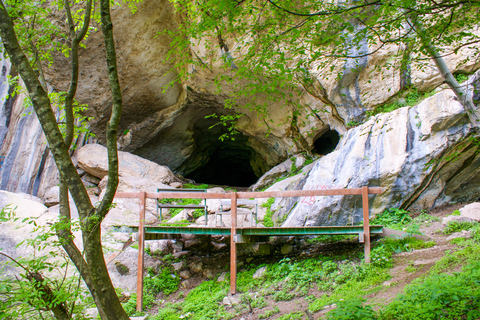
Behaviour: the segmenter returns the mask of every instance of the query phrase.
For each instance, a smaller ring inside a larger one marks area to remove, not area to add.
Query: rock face
[[[447,202],[466,201],[474,199],[479,195],[478,175],[466,173],[477,172],[480,164],[477,145],[469,138],[471,127],[466,118],[465,111],[450,91],[445,90],[427,99],[415,107],[398,109],[390,113],[378,115],[360,126],[348,131],[341,141],[336,151],[316,161],[304,183],[303,189],[328,188],[352,188],[364,186],[378,186],[383,188],[382,194],[370,197],[371,214],[381,213],[386,207],[396,207],[408,209],[429,209]],[[291,211],[284,225],[290,226],[337,225],[357,223],[362,220],[361,198],[357,196],[335,196],[298,199],[294,205],[284,206],[284,210]]]
[[[168,167],[162,166],[129,153],[118,151],[119,171],[119,177],[130,177],[147,178],[152,181],[166,184],[177,181],[174,175]],[[79,150],[77,155],[78,159],[78,166],[90,174],[101,179],[108,175],[108,164],[107,149],[101,145],[97,144],[87,144]]]

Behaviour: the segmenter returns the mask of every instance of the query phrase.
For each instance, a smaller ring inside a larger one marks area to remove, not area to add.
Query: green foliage
[[[191,315],[190,319],[231,319],[234,315],[226,312],[224,306],[219,306],[219,302],[223,300],[227,293],[226,285],[215,281],[205,281],[200,285],[193,289],[187,296],[184,301],[182,310],[183,314],[190,313]]]
[[[133,293],[130,297],[128,301],[124,303],[122,303],[122,306],[126,313],[130,316],[141,316],[142,314],[137,312],[136,310],[137,298],[137,294],[135,293]]]
[[[262,314],[258,315],[258,319],[266,319],[271,317],[276,314],[280,312],[278,306],[273,306],[275,307],[271,310],[268,310],[266,311]]]
[[[383,104],[375,107],[373,111],[367,112],[367,116],[373,116],[377,114],[383,113],[387,113],[406,106],[414,106],[419,104],[423,100],[433,95],[435,91],[432,91],[421,93],[415,89],[408,91],[402,95],[404,97],[397,97],[394,102]]]
[[[209,188],[209,185],[207,184],[203,184],[197,185],[189,183],[187,183],[183,185],[183,188],[188,189],[200,189],[204,190]]]
[[[455,78],[459,84],[460,84],[468,80],[468,75],[460,73],[456,74],[454,74]]]
[[[165,204],[186,205],[198,205],[202,203],[203,199],[190,199],[186,198],[182,199],[170,198],[163,198],[158,200],[160,204]],[[193,217],[196,219],[200,217],[205,213],[203,209],[202,209],[196,208],[193,213]],[[175,216],[183,210],[185,209],[183,208],[170,208],[169,211],[171,217]]]
[[[477,262],[469,264],[463,268],[462,272],[451,274],[438,274],[428,277],[422,281],[417,281],[407,286],[404,293],[399,296],[382,311],[380,319],[476,319],[480,317],[480,272],[480,264],[477,260]]]
[[[454,210],[451,215],[454,216],[460,216],[461,214],[461,212],[457,209],[458,210]]]
[[[357,126],[361,124],[360,123],[355,121],[349,121],[346,125],[347,128],[352,128]]]
[[[377,217],[371,221],[371,224],[379,225],[383,225],[385,227],[395,229],[401,229],[410,223],[413,219],[409,216],[409,212],[405,210],[396,208],[391,208],[386,210],[381,214],[377,215]]]
[[[329,311],[326,318],[328,320],[359,320],[376,319],[374,310],[369,306],[364,306],[365,299],[357,298],[346,300],[337,302],[337,307]]]
[[[270,198],[266,201],[268,202],[263,203],[262,206],[263,207],[267,209],[267,211],[265,215],[263,223],[265,227],[273,227],[274,225],[272,218],[274,211],[271,210],[271,207],[275,201],[275,198]]]
[[[165,223],[160,223],[160,226],[185,226],[190,224],[192,223],[187,220],[180,220],[174,223],[170,223],[164,222]]]
[[[318,244],[329,243],[334,243],[342,241],[347,241],[352,239],[356,237],[355,235],[321,235],[317,236],[314,236],[307,239],[306,242],[311,244],[320,243]]]
[[[31,237],[19,243],[18,246],[24,246],[33,252],[32,256],[13,258],[0,250],[1,260],[14,271],[15,275],[9,276],[5,275],[0,281],[0,319],[42,319],[50,317],[52,308],[62,308],[67,312],[77,313],[77,318],[81,317],[85,308],[90,302],[85,297],[85,290],[80,287],[79,274],[75,270],[71,271],[70,263],[61,246],[55,232],[56,228],[73,228],[71,223],[57,223],[51,226],[38,226],[34,218],[21,219],[16,217],[15,210],[10,204],[0,209],[0,228],[2,223],[9,222],[21,223],[32,226]]]
[[[447,235],[450,234],[464,230],[468,230],[473,228],[477,226],[479,223],[475,221],[473,222],[465,222],[451,221],[443,228],[443,233]]]
[[[283,315],[278,318],[278,320],[300,320],[304,318],[304,313],[302,312],[296,311],[298,312],[293,312]]]
[[[172,268],[168,267],[163,267],[157,275],[153,269],[149,269],[147,275],[144,280],[144,286],[145,294],[150,294],[155,295],[161,292],[163,292],[166,296],[178,290],[180,278]]]

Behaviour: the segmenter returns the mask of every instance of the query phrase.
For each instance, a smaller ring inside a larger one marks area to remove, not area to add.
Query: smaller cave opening
[[[322,134],[314,140],[313,147],[313,151],[321,155],[325,155],[329,153],[334,151],[340,139],[339,133],[337,131],[329,129],[329,130]]]

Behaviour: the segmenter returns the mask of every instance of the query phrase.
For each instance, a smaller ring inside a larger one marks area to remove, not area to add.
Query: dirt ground
[[[394,266],[391,270],[391,279],[383,283],[383,288],[363,297],[367,299],[367,303],[377,309],[388,303],[398,294],[403,291],[404,287],[415,279],[427,273],[434,264],[445,255],[446,251],[454,249],[456,245],[450,244],[446,241],[447,236],[437,231],[442,229],[441,218],[449,215],[455,210],[465,206],[465,204],[457,204],[443,207],[428,213],[441,219],[440,221],[423,224],[419,230],[437,244],[430,248],[394,254]],[[283,244],[292,243],[297,249],[288,255],[282,255],[277,248],[271,255],[252,258],[247,255],[238,255],[238,271],[242,271],[242,265],[253,263],[257,265],[264,263],[274,263],[288,256],[295,257],[302,255],[306,257],[311,257],[319,255],[341,255],[343,251],[350,253],[357,251],[363,251],[363,245],[354,240],[322,245],[307,245],[297,238],[292,237],[279,242]],[[276,319],[285,314],[297,311],[305,312],[302,319],[320,319],[330,310],[327,308],[314,314],[308,312],[309,303],[303,296],[289,301],[276,301],[266,299],[269,305],[262,309],[245,310],[241,311],[228,306],[226,311],[242,313],[233,319],[242,320],[248,320],[259,319],[259,315],[263,314],[276,306],[280,312],[267,319]],[[225,250],[212,254],[200,256],[192,256],[186,259],[188,264],[201,261],[204,269],[209,269],[215,278],[223,272],[229,271],[229,254],[226,247]],[[193,275],[179,291],[165,298],[165,302],[179,302],[186,296],[191,289],[208,279],[204,274],[197,273]],[[307,296],[312,295],[319,298],[324,292],[319,291],[312,286],[309,291]]]

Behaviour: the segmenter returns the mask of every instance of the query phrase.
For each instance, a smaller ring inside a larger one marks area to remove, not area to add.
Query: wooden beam
[[[344,195],[363,195],[363,188],[352,188],[350,189],[335,189],[313,190],[301,190],[281,191],[259,192],[241,192],[237,193],[237,199],[261,198],[282,197],[298,197]],[[146,195],[147,198],[159,199],[164,198],[184,198],[217,199],[229,199],[231,196],[227,193],[210,193],[200,192],[196,193],[182,192],[148,192]],[[120,198],[138,198],[140,194],[132,192],[119,192],[114,196]],[[368,194],[379,194],[382,192],[382,188],[376,187],[369,188],[367,187],[363,187],[367,189]]]
[[[369,214],[368,191],[368,187],[363,187],[362,190],[362,196],[363,216],[364,238],[364,249],[365,261],[366,263],[370,263],[370,235]]]
[[[140,198],[140,210],[139,219],[138,242],[138,252],[137,285],[137,303],[136,310],[142,313],[143,303],[143,280],[144,260],[144,256],[145,230],[144,225],[145,227],[145,220],[146,198],[146,192],[141,192],[138,197]]]
[[[231,245],[230,252],[230,291],[232,295],[236,293],[236,289],[237,267],[237,259],[236,244],[237,212],[237,193],[232,191],[231,196],[231,237],[230,241]]]
[[[105,260],[106,265],[107,265],[113,261],[116,257],[133,243],[133,239],[131,236],[124,244],[121,249],[116,251],[113,253],[108,257]]]

